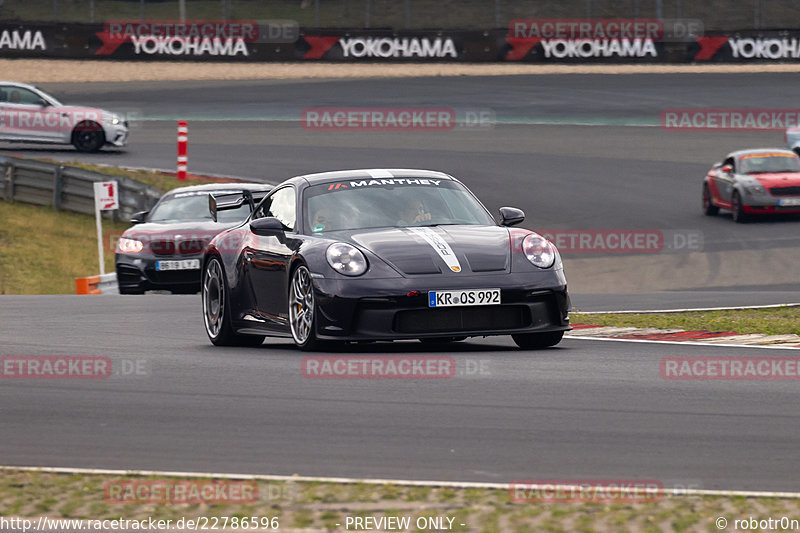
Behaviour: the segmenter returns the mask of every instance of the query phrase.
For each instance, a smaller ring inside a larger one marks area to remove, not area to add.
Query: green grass
[[[49,207],[36,206],[17,202],[9,203],[0,200],[0,269],[0,294],[75,294],[75,278],[95,275],[99,273],[95,220],[94,216],[63,211],[57,211]],[[224,180],[197,177],[181,182],[175,176],[158,172],[121,169],[113,167],[75,163],[68,165],[112,176],[125,177],[148,184],[163,192],[181,186],[220,182]],[[114,271],[114,246],[117,238],[131,224],[103,218],[104,263],[107,274]]]
[[[413,523],[417,517],[453,517],[454,532],[476,533],[480,532],[577,531],[581,532],[602,531],[652,532],[669,531],[701,532],[714,530],[713,519],[724,515],[729,521],[748,516],[797,516],[800,512],[800,500],[789,498],[729,498],[714,496],[663,497],[660,501],[607,504],[574,502],[566,503],[510,503],[507,490],[482,489],[428,488],[434,494],[447,492],[446,504],[430,493],[418,491],[419,487],[393,486],[390,492],[380,485],[357,484],[355,492],[352,484],[287,482],[288,492],[297,496],[288,500],[286,508],[276,511],[268,498],[259,498],[255,503],[218,505],[210,503],[194,504],[165,503],[161,504],[118,504],[105,501],[103,487],[108,480],[161,479],[155,475],[145,478],[132,476],[74,475],[7,471],[0,471],[0,515],[33,518],[43,515],[53,518],[110,518],[145,519],[150,516],[166,519],[235,516],[280,517],[281,531],[296,528],[341,530],[346,517],[410,517]],[[335,495],[335,504],[311,500],[308,495],[315,492]],[[259,491],[268,494],[271,482],[259,481]]]
[[[800,334],[800,307],[782,307],[778,308],[733,310],[675,313],[609,314],[590,314],[570,313],[571,322],[591,325],[625,327],[652,327],[662,329],[705,330],[714,332],[733,331],[740,333],[793,334]]]
[[[4,221],[0,227],[0,294],[75,294],[75,278],[99,274],[95,220],[94,216],[56,211],[51,208],[18,203],[0,202],[0,220]],[[119,234],[127,228],[129,224],[103,219],[103,235]],[[114,251],[109,244],[109,238],[104,238],[104,259],[106,272],[114,272]]]

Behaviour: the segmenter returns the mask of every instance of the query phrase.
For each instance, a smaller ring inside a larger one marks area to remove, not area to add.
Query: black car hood
[[[122,237],[140,240],[145,244],[146,249],[157,255],[188,254],[200,254],[211,240],[219,233],[238,224],[239,223],[219,223],[209,220],[205,221],[173,222],[165,223],[154,222],[138,224],[126,230],[122,235]]]
[[[240,223],[236,222],[232,223],[225,223],[215,222],[211,220],[202,220],[200,221],[176,222],[167,222],[163,223],[155,222],[151,222],[138,224],[128,229],[124,232],[123,236],[131,238],[143,237],[144,238],[173,238],[177,236],[183,237],[194,238],[201,236],[209,240],[219,233]]]
[[[497,226],[453,225],[442,226],[382,229],[371,231],[350,231],[349,239],[355,244],[368,250],[406,276],[437,274],[455,276],[464,273],[493,273],[510,272],[510,254],[509,235],[507,229]]]

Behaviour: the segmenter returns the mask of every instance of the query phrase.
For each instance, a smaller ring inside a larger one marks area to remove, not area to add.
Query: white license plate
[[[199,259],[193,259],[189,260],[156,261],[156,271],[175,270],[193,270],[201,268]]]
[[[782,198],[778,200],[778,204],[781,206],[800,206],[800,198]]]
[[[501,302],[501,297],[500,289],[472,289],[468,290],[453,290],[429,291],[428,296],[429,296],[428,303],[429,307],[442,307],[463,306],[486,305],[499,305]]]

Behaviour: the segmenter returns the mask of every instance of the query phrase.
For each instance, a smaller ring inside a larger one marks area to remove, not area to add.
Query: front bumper
[[[501,277],[489,276],[464,277],[455,286],[442,280],[424,283],[413,279],[401,279],[381,280],[377,288],[373,282],[363,283],[318,278],[314,280],[317,306],[316,333],[319,338],[334,340],[392,340],[458,336],[481,336],[538,333],[570,330],[568,311],[569,301],[566,284],[549,284],[520,282],[525,276],[512,274]],[[428,290],[501,288],[501,305],[428,308]]]
[[[800,213],[800,206],[789,206],[767,205],[743,205],[742,207],[744,212],[750,214],[796,214]]]
[[[106,143],[118,147],[122,147],[127,145],[129,134],[129,129],[122,124],[116,125],[105,124],[104,128]]]
[[[120,292],[140,292],[150,290],[165,290],[177,292],[196,292],[200,290],[200,279],[201,269],[181,270],[156,270],[156,262],[166,260],[180,260],[195,259],[199,261],[203,258],[199,255],[163,256],[145,256],[129,254],[115,254],[115,265]]]

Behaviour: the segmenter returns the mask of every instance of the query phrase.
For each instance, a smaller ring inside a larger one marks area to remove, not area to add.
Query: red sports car
[[[723,161],[715,164],[704,178],[702,194],[702,203],[705,214],[711,216],[717,215],[720,209],[731,210],[734,222],[744,222],[753,214],[800,213],[800,156],[789,150],[769,148],[731,152]]]

